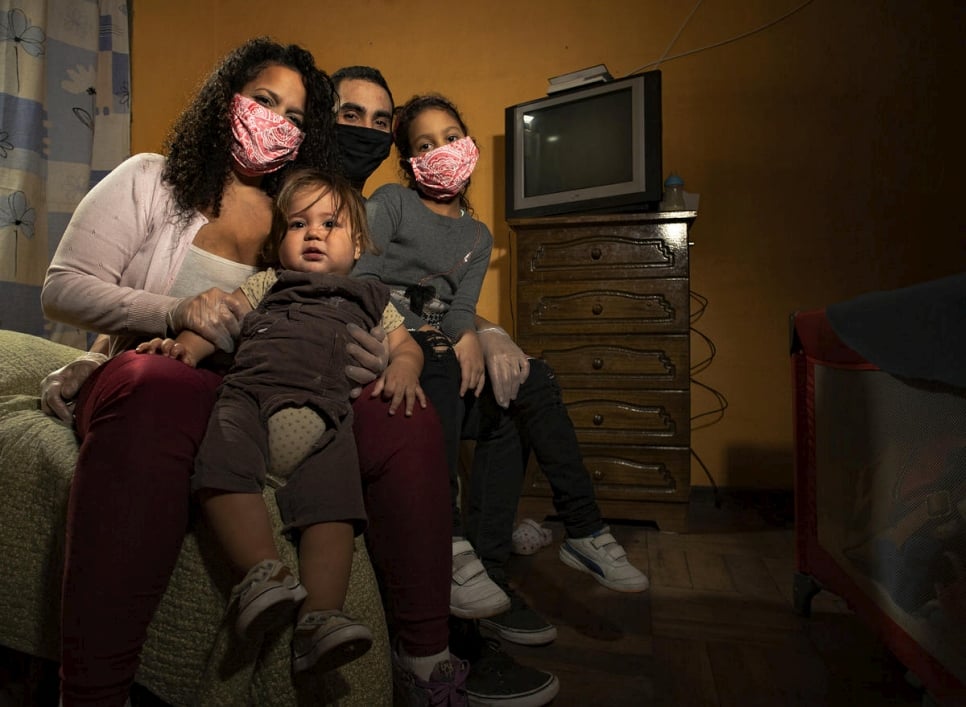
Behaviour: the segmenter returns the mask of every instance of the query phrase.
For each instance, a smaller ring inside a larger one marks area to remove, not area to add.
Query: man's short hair
[[[344,67],[339,69],[331,75],[331,79],[337,91],[340,85],[343,80],[361,80],[373,83],[384,89],[388,94],[390,101],[391,109],[395,110],[395,105],[392,93],[384,77],[379,70],[372,67],[355,65]]]

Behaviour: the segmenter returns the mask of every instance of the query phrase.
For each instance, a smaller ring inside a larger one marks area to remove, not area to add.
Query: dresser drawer
[[[687,523],[678,509],[686,506],[690,492],[690,307],[688,233],[694,217],[655,212],[610,214],[586,214],[510,221],[515,245],[515,340],[527,354],[542,358],[553,368],[601,509],[615,517]],[[524,496],[551,497],[551,488],[532,455],[527,469]]]
[[[610,337],[606,343],[584,343],[589,337],[576,336],[572,337],[517,337],[517,343],[528,354],[545,360],[553,369],[563,389],[688,388],[690,382],[689,335]]]
[[[597,500],[608,500],[642,501],[646,500],[687,501],[690,491],[690,452],[688,447],[647,447],[587,446],[582,448],[584,464],[593,482]],[[540,470],[532,455],[527,468],[524,492],[540,495],[553,495],[547,478]]]
[[[585,279],[624,279],[686,277],[688,270],[687,230],[683,222],[659,226],[638,224],[623,226],[591,225],[572,228],[546,229],[530,232],[520,231],[518,235],[519,265],[518,280],[551,281],[574,277]]]
[[[594,391],[571,389],[563,387],[562,397],[581,445],[594,444],[623,445],[688,445],[690,438],[690,390],[616,390]]]
[[[638,280],[624,280],[603,284],[588,281],[525,283],[518,283],[518,306],[517,337],[524,338],[549,334],[572,335],[579,334],[683,333],[689,330],[689,285],[686,279],[655,280],[642,279]]]

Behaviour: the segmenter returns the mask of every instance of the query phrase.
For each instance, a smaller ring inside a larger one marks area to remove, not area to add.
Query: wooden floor
[[[905,671],[838,598],[823,592],[813,599],[811,618],[800,617],[792,610],[793,540],[790,500],[767,495],[725,495],[720,509],[715,507],[710,496],[697,491],[690,508],[688,533],[669,533],[641,524],[614,523],[613,530],[634,563],[648,574],[652,589],[642,594],[619,594],[597,584],[591,577],[566,567],[556,556],[563,525],[551,519],[544,523],[554,531],[555,543],[532,556],[512,558],[511,573],[518,580],[519,591],[559,629],[554,644],[542,647],[504,646],[522,662],[554,672],[562,683],[554,707],[614,707],[650,705],[665,707],[740,707],[922,705],[922,695],[906,682]],[[41,693],[25,704],[56,704],[55,667],[30,664]],[[23,687],[7,666],[0,666],[0,707],[23,703]],[[544,520],[550,504],[542,501],[523,504],[520,516]],[[147,694],[135,703],[156,706]]]
[[[619,594],[597,584],[593,578],[562,565],[556,554],[564,530],[559,522],[543,520],[554,532],[555,544],[529,557],[513,557],[511,568],[521,594],[559,629],[557,641],[546,647],[505,646],[520,661],[556,673],[562,686],[553,707],[613,707],[655,705],[666,707],[836,706],[922,705],[924,697],[905,680],[905,671],[838,597],[822,592],[813,600],[811,618],[797,616],[792,607],[792,580],[794,573],[794,543],[790,505],[774,495],[726,495],[719,510],[709,494],[696,493],[690,509],[688,533],[674,534],[643,525],[613,523],[612,528],[633,563],[648,574],[652,588],[643,594]],[[537,501],[521,508],[521,515],[544,520],[547,504]]]

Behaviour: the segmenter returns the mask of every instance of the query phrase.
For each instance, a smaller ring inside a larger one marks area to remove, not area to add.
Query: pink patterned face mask
[[[240,94],[235,94],[232,104],[231,118],[234,141],[232,145],[232,154],[238,166],[238,171],[247,176],[253,177],[275,172],[287,162],[295,158],[305,134],[297,127],[286,119],[251,99]]]
[[[422,191],[431,198],[445,200],[450,199],[458,195],[469,180],[478,160],[479,154],[478,148],[470,137],[466,137],[441,146],[427,153],[409,159],[414,176]]]

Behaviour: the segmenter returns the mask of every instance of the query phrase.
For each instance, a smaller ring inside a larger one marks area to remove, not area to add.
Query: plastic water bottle
[[[677,211],[686,210],[684,198],[684,181],[680,176],[673,172],[667,178],[664,183],[664,197],[661,203],[661,211]]]

